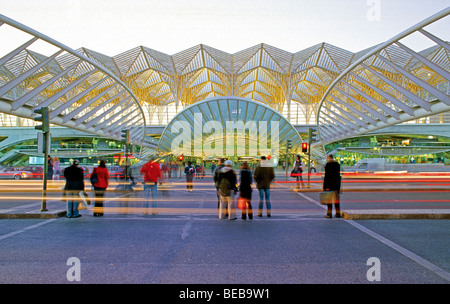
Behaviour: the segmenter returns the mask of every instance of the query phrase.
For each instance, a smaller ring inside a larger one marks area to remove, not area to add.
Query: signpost
[[[40,121],[43,123],[40,125],[36,125],[35,128],[37,130],[41,130],[42,132],[38,134],[38,146],[37,153],[44,153],[43,176],[43,188],[42,197],[41,212],[48,211],[46,204],[47,190],[48,163],[48,159],[50,143],[51,141],[50,136],[49,115],[49,111],[48,107],[44,107],[35,110],[33,112],[41,115],[33,119],[36,121]]]
[[[292,147],[292,143],[291,140],[287,140],[286,145],[286,159],[285,163],[286,167],[286,182],[288,179],[289,162],[289,151]]]
[[[308,161],[308,172],[307,181],[308,181],[307,186],[308,188],[310,187],[310,183],[311,165],[311,144],[317,140],[316,135],[317,137],[317,130],[313,128],[309,128],[308,131],[308,145],[307,149]]]
[[[128,155],[129,151],[128,151],[130,140],[129,135],[130,137],[130,130],[128,129],[126,130],[122,130],[122,135],[121,135],[123,139],[121,140],[124,142],[124,146],[125,164],[125,173],[124,171],[125,184],[126,186],[128,179],[128,172],[129,162]]]

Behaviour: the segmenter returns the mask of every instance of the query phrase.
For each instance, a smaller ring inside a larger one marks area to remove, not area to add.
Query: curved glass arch
[[[121,130],[130,130],[130,142],[145,146],[153,146],[145,142],[146,122],[144,113],[139,101],[130,88],[116,75],[112,72],[111,67],[100,63],[86,56],[82,52],[73,50],[59,42],[0,14],[0,31],[6,27],[14,32],[23,34],[24,44],[13,48],[1,48],[8,54],[0,56],[0,112],[25,118],[32,119],[37,115],[33,111],[48,106],[50,123],[75,129],[108,138],[122,140]],[[43,55],[36,52],[35,47],[47,49],[51,55]]]
[[[291,123],[282,115],[267,105],[250,99],[235,97],[217,97],[198,102],[186,108],[180,112],[171,120],[162,133],[158,146],[158,150],[161,155],[170,155],[168,154],[201,157],[230,157],[234,156],[238,157],[249,156],[255,157],[271,155],[276,156],[285,154],[287,140],[291,141],[292,146],[290,153],[298,153],[301,149],[302,139]]]
[[[322,145],[355,136],[416,119],[450,111],[450,73],[448,56],[442,56],[450,51],[450,44],[430,33],[426,27],[450,15],[450,8],[447,8],[377,46],[351,64],[348,68],[333,81],[323,96],[319,105],[317,120],[318,129]],[[407,46],[410,38],[426,39],[431,46],[424,50],[414,50],[412,45]]]

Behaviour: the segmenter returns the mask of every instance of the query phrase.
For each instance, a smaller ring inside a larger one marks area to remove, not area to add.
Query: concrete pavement
[[[9,181],[6,186],[0,186],[0,219],[27,219],[38,218],[45,219],[65,216],[65,204],[62,199],[62,189],[65,181],[51,181],[47,193],[47,201],[48,211],[40,211],[42,193],[40,181],[27,182],[21,181]],[[427,192],[434,191],[443,193],[450,192],[450,178],[447,173],[440,172],[436,173],[412,174],[406,175],[387,172],[383,174],[371,175],[350,175],[343,178],[342,193],[403,192]],[[395,205],[379,207],[374,205],[371,210],[343,210],[345,219],[450,219],[450,205],[443,205],[438,208],[418,208],[412,203],[411,206],[404,205],[400,211]],[[296,183],[290,178],[286,180],[282,173],[277,172],[277,178],[272,188],[277,188],[281,190],[303,193],[318,193],[322,191],[322,182],[320,174],[313,174],[309,184],[304,176],[303,187],[295,187]],[[142,197],[142,186],[138,184],[133,192],[112,191],[117,184],[116,182],[109,190],[107,195],[112,200],[116,197]],[[171,179],[158,188],[161,194],[176,191],[183,190],[184,181],[180,179]],[[213,186],[210,177],[194,181],[204,189],[213,190]],[[16,196],[18,191],[25,196],[19,201],[13,199],[14,203],[7,204],[8,198]],[[86,186],[88,193],[91,186]]]
[[[256,217],[251,221],[238,219],[233,221],[219,220],[217,214],[217,200],[209,181],[194,180],[194,192],[185,192],[183,181],[161,187],[158,203],[159,215],[143,215],[142,192],[136,191],[127,198],[109,190],[108,212],[101,218],[93,217],[91,210],[82,210],[83,217],[75,219],[58,218],[50,219],[13,219],[0,221],[0,283],[64,283],[68,284],[87,283],[193,284],[327,284],[333,283],[398,284],[411,283],[448,284],[450,267],[448,248],[450,225],[446,220],[366,220],[326,219],[324,209],[318,202],[318,192],[296,193],[284,185],[275,185],[272,190],[272,217]],[[343,210],[389,206],[402,208],[419,204],[443,208],[448,207],[448,199],[435,191],[428,195],[396,193],[371,193],[349,192],[344,194]],[[71,266],[67,263],[70,258],[77,258],[80,263],[80,281],[69,281],[67,277]],[[370,258],[377,258],[381,264],[380,281],[371,281],[371,265],[367,264]],[[258,195],[253,191],[253,209],[258,209]]]

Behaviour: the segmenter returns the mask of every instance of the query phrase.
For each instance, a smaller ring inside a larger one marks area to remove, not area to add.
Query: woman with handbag
[[[298,155],[296,156],[296,160],[294,163],[294,168],[292,172],[293,176],[297,178],[296,179],[297,183],[296,188],[300,188],[299,183],[300,182],[303,189],[304,187],[302,176],[302,172],[303,172],[301,165],[302,166],[301,158],[300,155]]]
[[[240,196],[238,199],[238,208],[242,210],[242,219],[246,221],[247,215],[247,209],[248,211],[248,216],[249,220],[253,219],[252,207],[251,203],[252,193],[252,174],[249,167],[247,162],[243,162],[241,166],[240,177],[240,181],[239,190]]]
[[[108,186],[109,182],[109,172],[107,168],[104,160],[100,160],[99,166],[93,169],[91,176],[91,183],[94,188],[95,198],[94,211],[93,216],[103,216],[103,205],[105,192]]]

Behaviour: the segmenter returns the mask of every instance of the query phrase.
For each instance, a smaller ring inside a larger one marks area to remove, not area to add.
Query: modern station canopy
[[[0,126],[5,114],[34,119],[34,110],[46,106],[50,108],[50,123],[113,139],[120,140],[122,130],[130,129],[132,143],[155,149],[156,145],[149,141],[146,128],[152,120],[164,125],[183,119],[191,123],[196,123],[188,113],[201,112],[204,120],[213,119],[226,128],[226,118],[233,119],[242,115],[245,122],[272,116],[280,122],[280,144],[292,137],[294,149],[300,140],[288,122],[298,124],[317,125],[320,141],[314,144],[314,148],[333,142],[360,135],[385,127],[450,111],[450,46],[447,39],[438,37],[433,31],[435,22],[448,22],[450,7],[437,13],[389,40],[366,50],[354,53],[326,43],[321,43],[295,53],[291,53],[266,44],[260,44],[232,54],[201,44],[173,55],[166,54],[141,46],[112,57],[84,48],[74,50],[5,16],[0,15],[0,34],[3,30],[19,32],[15,37],[22,37],[24,41],[12,47],[8,41],[0,41]],[[166,128],[158,148],[165,153],[174,135]],[[425,49],[417,49],[412,42],[416,38],[427,41]],[[44,44],[53,50],[45,55],[39,51]],[[284,134],[283,127],[292,131]],[[210,135],[204,140],[213,140]]]
[[[302,141],[300,135],[288,120],[272,108],[259,102],[249,99],[234,97],[220,97],[207,99],[196,103],[179,112],[166,127],[161,136],[158,147],[160,154],[182,154],[188,156],[211,157],[233,156],[240,157],[278,156],[285,153],[288,140],[291,146],[291,151],[299,151]]]

